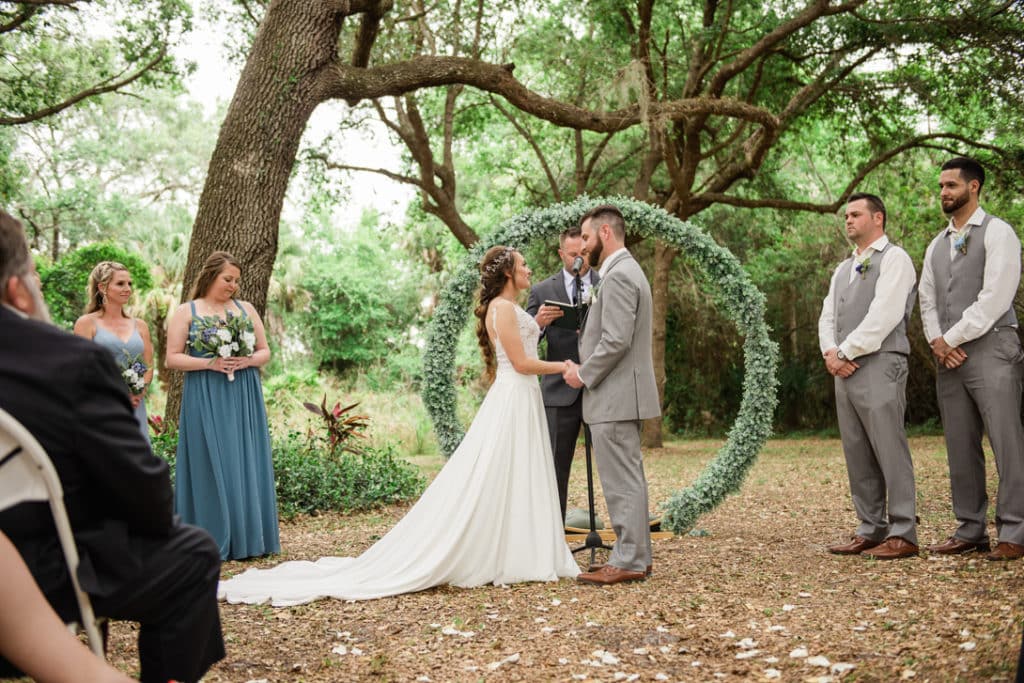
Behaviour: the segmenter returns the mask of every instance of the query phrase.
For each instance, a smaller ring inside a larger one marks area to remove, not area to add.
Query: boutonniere
[[[966,255],[967,251],[967,246],[969,235],[969,227],[965,227],[965,228],[955,233],[955,237],[953,245],[955,250],[959,251],[962,254]]]
[[[866,275],[870,268],[870,255],[862,260],[857,261],[855,256],[855,265],[854,269],[860,276],[862,280],[866,277]]]
[[[587,296],[585,302],[587,306],[597,303],[600,284],[592,286]]]

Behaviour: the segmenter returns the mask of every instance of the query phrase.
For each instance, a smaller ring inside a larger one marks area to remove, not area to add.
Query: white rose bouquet
[[[247,316],[234,314],[228,310],[225,320],[215,316],[198,317],[198,322],[191,327],[188,346],[201,355],[212,358],[246,357],[254,355],[256,339],[252,322]],[[228,372],[228,381],[234,381],[234,372]]]

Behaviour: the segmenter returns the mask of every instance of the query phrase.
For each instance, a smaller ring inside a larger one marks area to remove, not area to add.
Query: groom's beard
[[[601,257],[603,250],[603,242],[599,236],[595,234],[595,244],[588,253],[588,260],[591,268],[599,268]]]

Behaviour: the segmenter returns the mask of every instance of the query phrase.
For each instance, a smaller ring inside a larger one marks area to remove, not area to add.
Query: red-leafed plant
[[[360,454],[364,451],[352,443],[354,438],[365,438],[364,430],[369,426],[369,416],[351,413],[359,404],[358,402],[344,407],[338,401],[332,408],[328,408],[325,395],[320,405],[309,402],[303,402],[304,406],[311,412],[321,417],[326,428],[329,446],[332,453],[346,451],[356,454]],[[312,428],[309,436],[313,436]]]

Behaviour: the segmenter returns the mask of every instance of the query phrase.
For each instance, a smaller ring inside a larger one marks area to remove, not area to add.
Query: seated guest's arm
[[[0,602],[0,654],[39,683],[76,683],[80,681],[96,681],[102,683],[127,683],[134,680],[114,669],[98,658],[68,630],[51,608],[32,578],[16,549],[4,535],[0,533]]]
[[[74,395],[69,397],[75,423],[75,455],[81,466],[103,490],[88,492],[90,499],[103,502],[107,514],[125,521],[129,528],[145,533],[162,535],[170,532],[173,521],[173,497],[167,463],[153,453],[143,437],[133,414],[127,390],[109,353],[100,347],[88,351],[92,358],[78,358],[73,368],[78,376],[67,384]]]

